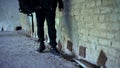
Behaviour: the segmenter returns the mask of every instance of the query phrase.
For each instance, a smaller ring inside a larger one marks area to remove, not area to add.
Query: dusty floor
[[[59,57],[57,57],[48,52],[43,53],[39,53],[35,50],[38,48],[39,44],[40,43],[35,42],[34,39],[26,37],[16,32],[0,32],[0,68],[78,68],[75,65],[75,63],[71,62]]]

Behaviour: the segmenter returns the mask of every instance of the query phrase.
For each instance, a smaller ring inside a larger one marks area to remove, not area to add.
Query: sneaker
[[[58,48],[51,48],[50,51],[51,53],[57,56],[61,56],[60,52],[56,49]]]
[[[44,43],[40,43],[40,47],[36,50],[41,53],[45,50],[45,46]]]

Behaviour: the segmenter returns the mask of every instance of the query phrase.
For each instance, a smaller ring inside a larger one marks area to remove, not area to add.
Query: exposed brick
[[[60,40],[58,42],[58,48],[61,52],[62,46]]]
[[[105,66],[107,59],[107,57],[103,50],[101,50],[97,63],[99,66]]]
[[[72,49],[73,46],[73,43],[72,42],[68,40],[67,43],[67,49],[71,51],[72,51],[73,47]]]
[[[85,58],[86,56],[86,47],[80,46],[79,49],[79,54],[80,56]]]

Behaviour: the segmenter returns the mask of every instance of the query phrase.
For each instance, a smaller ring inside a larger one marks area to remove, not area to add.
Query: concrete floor
[[[17,32],[0,32],[0,68],[78,68],[75,65],[75,63],[71,62],[59,57],[53,55],[46,50],[48,52],[43,53],[39,53],[35,50],[39,47],[39,43],[35,42],[34,39],[26,37]]]

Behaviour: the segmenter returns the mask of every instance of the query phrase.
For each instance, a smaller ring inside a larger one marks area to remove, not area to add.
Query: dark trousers
[[[44,24],[46,18],[48,29],[48,33],[50,40],[50,44],[53,48],[54,47],[57,45],[56,40],[56,35],[55,22],[55,10],[47,9],[37,9],[36,12],[37,23],[37,27],[38,31],[37,32],[40,43],[41,42],[45,41],[44,40]]]

